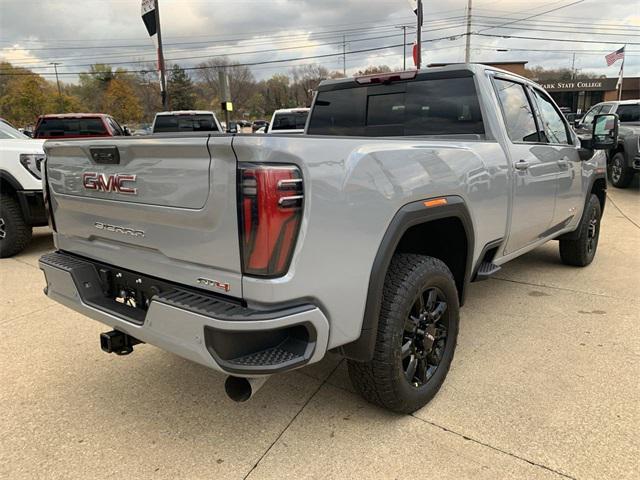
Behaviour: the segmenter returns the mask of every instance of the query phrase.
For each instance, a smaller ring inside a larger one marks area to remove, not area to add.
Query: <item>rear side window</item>
[[[322,92],[318,94],[309,126],[308,133],[318,135],[371,136],[468,135],[481,135],[485,133],[482,116],[474,82],[472,77],[426,80],[415,81],[402,84],[380,85]]]
[[[153,131],[155,133],[178,132],[218,131],[218,129],[213,116],[204,114],[205,115],[158,115],[156,118]]]
[[[624,123],[631,122],[640,122],[640,104],[628,104],[626,105],[619,105],[616,112],[619,116],[620,122]]]
[[[300,130],[305,128],[308,115],[308,112],[293,112],[289,113],[282,113],[276,114],[273,122],[273,126],[271,130],[291,130],[296,129]]]
[[[494,79],[496,89],[503,112],[507,131],[510,139],[514,142],[539,142],[540,140],[532,108],[524,89],[524,86],[518,83],[500,79]]]
[[[105,135],[108,133],[101,118],[43,118],[39,124],[36,131],[36,137],[42,136],[51,137],[80,136]]]

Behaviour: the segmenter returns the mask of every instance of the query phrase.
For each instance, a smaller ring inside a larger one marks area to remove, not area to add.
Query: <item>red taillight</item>
[[[302,177],[298,167],[289,165],[271,165],[246,163],[240,165],[238,173],[239,189],[239,223],[243,270],[244,274],[260,276],[275,277],[284,275],[288,269],[294,249],[302,216],[304,193]]]

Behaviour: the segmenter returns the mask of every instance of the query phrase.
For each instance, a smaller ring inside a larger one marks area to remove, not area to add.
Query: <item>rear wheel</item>
[[[627,188],[633,179],[634,171],[625,164],[624,152],[617,152],[609,162],[608,169],[609,180],[614,187],[621,188]]]
[[[602,211],[600,203],[596,195],[592,194],[590,197],[577,231],[578,237],[571,240],[560,240],[559,245],[561,260],[568,265],[584,267],[590,264],[594,259],[597,249],[599,238]]]
[[[411,413],[425,405],[435,396],[445,379],[454,355],[459,323],[459,306],[457,289],[452,274],[443,262],[431,257],[412,254],[395,254],[386,277],[374,355],[370,362],[348,361],[349,376],[356,390],[367,400],[390,410],[402,413]]]
[[[22,251],[31,240],[32,232],[31,227],[26,224],[17,201],[14,197],[6,194],[0,194],[0,258],[4,258],[12,256]]]

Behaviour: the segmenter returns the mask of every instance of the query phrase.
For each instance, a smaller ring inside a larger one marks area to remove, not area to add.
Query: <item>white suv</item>
[[[0,119],[0,258],[9,257],[18,253],[24,249],[32,238],[32,227],[47,225],[47,217],[43,199],[41,176],[41,169],[44,153],[42,147],[45,140],[34,140],[21,133],[6,122]]]

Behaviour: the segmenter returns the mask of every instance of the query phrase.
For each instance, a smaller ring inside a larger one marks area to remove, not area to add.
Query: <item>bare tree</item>
[[[239,113],[244,113],[249,102],[255,93],[256,83],[253,75],[251,71],[248,67],[239,65],[225,57],[220,57],[209,60],[198,65],[198,77],[200,81],[200,89],[202,94],[209,100],[212,107],[220,105],[220,95],[218,75],[219,69],[224,69],[229,79],[229,85],[232,102]]]

